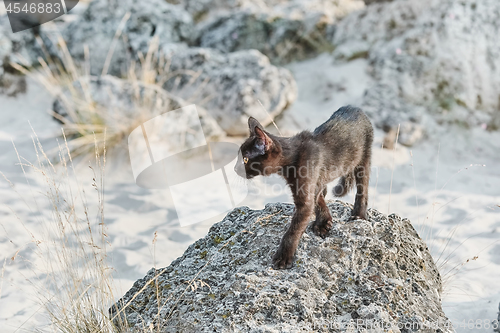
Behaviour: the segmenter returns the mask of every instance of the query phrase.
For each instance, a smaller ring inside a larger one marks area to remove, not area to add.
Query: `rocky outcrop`
[[[74,58],[82,62],[85,58],[85,45],[89,48],[91,74],[101,74],[111,48],[112,52],[107,73],[117,76],[121,76],[127,73],[132,60],[139,61],[139,53],[147,54],[151,42],[154,38],[158,38],[158,47],[161,53],[168,54],[176,50],[185,48],[194,36],[194,26],[191,16],[181,8],[161,0],[142,1],[136,0],[95,0],[89,4],[88,8],[79,18],[64,29],[63,34],[67,42],[69,51]],[[118,32],[118,38],[114,39]]]
[[[311,18],[307,21],[299,19],[291,19],[286,17],[273,15],[266,13],[255,13],[248,11],[238,11],[238,12],[222,15],[198,25],[199,36],[197,43],[202,47],[213,48],[226,53],[241,50],[256,49],[266,55],[275,63],[287,63],[293,60],[305,59],[324,51],[331,50],[332,46],[330,42],[334,31],[334,26],[325,20],[321,20],[317,17]]]
[[[198,35],[197,44],[202,47],[214,48],[222,52],[229,52],[247,49],[256,49],[270,58],[273,63],[285,63],[306,58],[328,50],[332,49],[331,41],[337,21],[352,11],[362,8],[362,1],[344,0],[339,1],[311,0],[278,0],[262,2],[248,1],[222,1],[190,0],[183,2],[184,8],[191,13],[199,23],[197,27]]]
[[[191,48],[177,52],[169,59],[170,65],[170,73],[176,73],[163,86],[169,91],[193,103],[199,104],[206,108],[224,130],[230,135],[246,135],[248,132],[247,117],[252,116],[259,120],[264,126],[269,124],[274,116],[280,113],[296,99],[297,93],[296,85],[292,75],[289,70],[271,65],[268,58],[256,50],[241,51],[224,54],[211,49],[199,48]]]
[[[199,22],[211,18],[220,14],[234,13],[241,10],[262,13],[268,13],[285,17],[300,19],[316,16],[324,16],[330,21],[335,21],[345,16],[351,11],[359,9],[363,7],[363,0],[338,0],[334,1],[322,0],[274,0],[264,1],[242,0],[187,0],[181,1],[177,0],[169,0],[169,2],[177,3],[192,15],[196,22]]]
[[[186,101],[163,90],[144,86],[139,82],[131,82],[107,75],[103,77],[85,77],[74,83],[72,89],[63,91],[53,104],[56,119],[65,120],[59,117],[67,118],[72,123],[85,123],[93,116],[93,123],[101,123],[108,126],[120,126],[132,130],[144,122],[156,116],[189,105]],[[197,106],[197,110],[205,138],[209,140],[216,140],[221,138],[226,134],[204,108]],[[179,124],[186,124],[182,119],[178,119]]]
[[[125,318],[131,328],[160,327],[162,332],[294,332],[315,331],[322,332],[339,331],[360,332],[364,329],[374,332],[452,332],[451,324],[443,313],[440,302],[441,280],[439,273],[427,248],[408,220],[394,215],[386,216],[374,210],[368,210],[369,221],[348,221],[352,206],[339,201],[328,203],[334,221],[333,228],[325,239],[318,237],[308,228],[302,238],[296,254],[294,266],[288,270],[272,270],[271,259],[293,214],[294,206],[290,204],[269,204],[260,212],[244,207],[235,209],[212,227],[207,235],[190,246],[182,256],[163,269],[152,269],[129,290],[109,311],[115,321]]]
[[[390,2],[394,0],[364,0],[364,2],[367,6],[368,5],[375,3],[386,2]]]
[[[195,31],[194,24],[190,14],[179,5],[169,4],[162,0],[143,2],[136,0],[127,0],[123,2],[97,0],[92,2],[79,19],[67,26],[64,32],[70,54],[83,64],[85,57],[85,45],[89,47],[91,74],[99,74],[109,66],[106,72],[116,76],[124,76],[134,62],[147,62],[150,70],[158,75],[155,81],[173,94],[191,103],[195,103],[205,108],[220,125],[227,134],[234,135],[247,134],[246,122],[249,116],[253,116],[267,124],[296,99],[296,89],[294,79],[288,70],[271,65],[268,58],[257,51],[231,52],[225,54],[213,49],[191,48],[187,45],[194,39]],[[148,52],[153,55],[148,61],[144,60]],[[109,58],[109,50],[114,51]]]
[[[347,60],[361,54],[369,59],[376,84],[367,93],[364,100],[364,109],[373,116],[379,126],[394,129],[401,122],[407,128],[422,131],[423,114],[430,113],[437,122],[452,122],[467,126],[486,125],[494,129],[495,115],[500,108],[500,46],[498,42],[500,3],[494,0],[478,1],[435,0],[413,1],[400,0],[367,6],[364,10],[352,14],[338,24],[334,40],[336,47],[334,55],[338,60]]]
[[[37,43],[34,30],[29,30],[16,33],[13,33],[7,15],[0,16],[0,64],[2,69],[8,67],[10,62],[24,64],[28,66],[33,66],[38,62],[37,58],[43,55],[42,50]],[[41,32],[38,28],[37,33]]]
[[[40,39],[41,43],[45,43],[46,52],[52,51],[52,44],[43,33],[41,33],[40,28],[13,33],[7,15],[4,15],[0,17],[0,93],[15,96],[17,93],[26,91],[26,83],[24,77],[20,77],[18,72],[11,66],[11,63],[22,64],[23,66],[30,67],[39,65],[38,57],[44,57],[44,53],[36,39],[38,35]]]

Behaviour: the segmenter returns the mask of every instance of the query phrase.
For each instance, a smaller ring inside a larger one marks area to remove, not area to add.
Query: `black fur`
[[[286,232],[273,259],[273,266],[279,269],[291,267],[296,248],[314,210],[316,218],[313,224],[313,231],[322,238],[327,235],[332,226],[332,219],[325,202],[326,185],[340,176],[340,180],[333,190],[334,196],[344,196],[355,184],[357,192],[351,219],[366,219],[371,156],[371,147],[373,139],[373,128],[370,121],[361,109],[349,106],[338,109],[328,120],[313,131],[303,131],[292,137],[279,137],[266,132],[258,121],[251,117],[248,122],[251,136],[241,145],[239,157],[234,170],[241,176],[249,179],[259,175],[268,175],[276,173],[282,176],[290,187],[294,199],[295,211],[289,228]]]

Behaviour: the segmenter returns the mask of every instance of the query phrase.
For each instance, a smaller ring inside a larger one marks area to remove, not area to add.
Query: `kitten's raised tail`
[[[346,175],[341,177],[338,183],[333,189],[333,195],[337,197],[341,197],[346,195],[353,187],[355,183],[355,178],[354,173],[350,173]]]

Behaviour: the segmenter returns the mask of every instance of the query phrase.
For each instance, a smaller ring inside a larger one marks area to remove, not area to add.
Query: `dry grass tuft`
[[[45,186],[44,193],[51,210],[51,219],[45,219],[36,199],[36,212],[45,231],[43,235],[33,233],[21,222],[35,244],[34,249],[43,267],[33,267],[36,281],[28,281],[37,289],[37,296],[52,324],[46,331],[73,333],[121,332],[127,330],[126,317],[120,314],[127,309],[128,304],[121,308],[119,313],[109,315],[108,310],[116,301],[118,295],[114,294],[112,270],[107,257],[109,246],[104,215],[104,170],[106,163],[106,151],[115,145],[122,143],[131,131],[146,121],[160,114],[158,110],[169,111],[166,105],[158,106],[159,101],[167,100],[172,96],[161,87],[166,81],[181,74],[197,78],[200,74],[193,71],[168,73],[169,62],[158,50],[158,38],[151,40],[147,55],[138,54],[139,62],[131,62],[125,81],[133,87],[132,106],[137,112],[127,115],[120,111],[110,112],[97,103],[90,84],[91,80],[97,78],[90,75],[88,49],[85,63],[76,63],[70,54],[64,40],[59,36],[57,43],[60,52],[59,59],[52,59],[47,53],[45,59],[39,58],[40,67],[34,68],[13,63],[11,65],[25,75],[41,83],[51,95],[61,101],[66,114],[51,113],[62,125],[62,143],[54,151],[46,152],[35,134],[33,142],[37,158],[34,164],[18,156],[19,163],[35,198],[27,173],[31,171],[38,175]],[[89,203],[86,190],[78,178],[82,171],[73,159],[79,155],[93,156],[93,164],[88,166],[92,173],[92,194],[96,197]],[[195,288],[208,286],[204,281],[192,279],[185,288]],[[159,271],[157,275],[146,284],[157,283],[157,277],[163,272]],[[143,332],[151,332],[153,327],[145,327]],[[111,59],[113,48],[112,42],[108,58]],[[27,194],[18,193],[19,197],[24,200]],[[118,30],[115,40],[121,35]],[[14,185],[6,179],[16,192]],[[157,314],[160,316],[161,304]]]
[[[96,144],[99,154],[103,153],[105,136],[108,149],[123,142],[131,131],[146,121],[162,113],[178,107],[178,99],[162,88],[163,84],[168,80],[181,74],[197,78],[200,73],[191,71],[169,73],[170,64],[167,57],[159,51],[157,36],[150,41],[147,54],[137,54],[138,62],[132,61],[123,82],[131,86],[129,111],[123,110],[118,106],[116,110],[104,107],[96,96],[97,92],[92,88],[91,81],[107,77],[106,63],[100,77],[90,76],[89,52],[86,48],[86,59],[83,63],[79,63],[73,59],[63,38],[59,35],[56,41],[60,52],[58,59],[54,59],[48,54],[44,55],[46,60],[39,58],[40,67],[34,68],[11,63],[13,68],[42,84],[49,93],[60,102],[65,113],[57,113],[52,110],[48,112],[61,123],[68,138],[68,144],[73,157],[83,154],[92,154]],[[116,43],[112,42],[107,58],[111,59]],[[113,40],[116,41],[121,35],[120,26]],[[129,18],[126,14],[122,22]],[[105,91],[111,95],[114,91]],[[172,100],[173,106],[167,103]],[[43,44],[40,38],[38,43]]]
[[[37,158],[34,164],[18,156],[19,163],[27,180],[36,175],[45,186],[42,193],[52,212],[49,219],[43,214],[41,201],[37,199],[32,190],[32,195],[37,207],[43,232],[32,232],[24,225],[30,236],[34,245],[33,249],[41,264],[31,265],[36,279],[29,281],[35,288],[39,302],[46,311],[52,324],[49,330],[57,332],[77,333],[84,332],[117,332],[124,323],[114,323],[108,318],[107,309],[114,302],[112,270],[108,263],[107,254],[109,245],[104,217],[104,182],[103,175],[106,162],[105,156],[106,148],[104,144],[102,156],[96,148],[94,152],[95,160],[89,167],[93,175],[92,188],[95,204],[88,204],[86,190],[81,184],[66,139],[63,146],[59,145],[59,165],[55,165],[47,155],[36,135],[33,142]],[[27,196],[17,193],[23,200]],[[12,188],[17,192],[13,184],[9,182]]]

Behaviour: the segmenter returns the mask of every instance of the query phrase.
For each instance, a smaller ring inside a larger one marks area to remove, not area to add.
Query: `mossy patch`
[[[201,259],[205,259],[208,253],[208,251],[204,251],[199,254]]]

